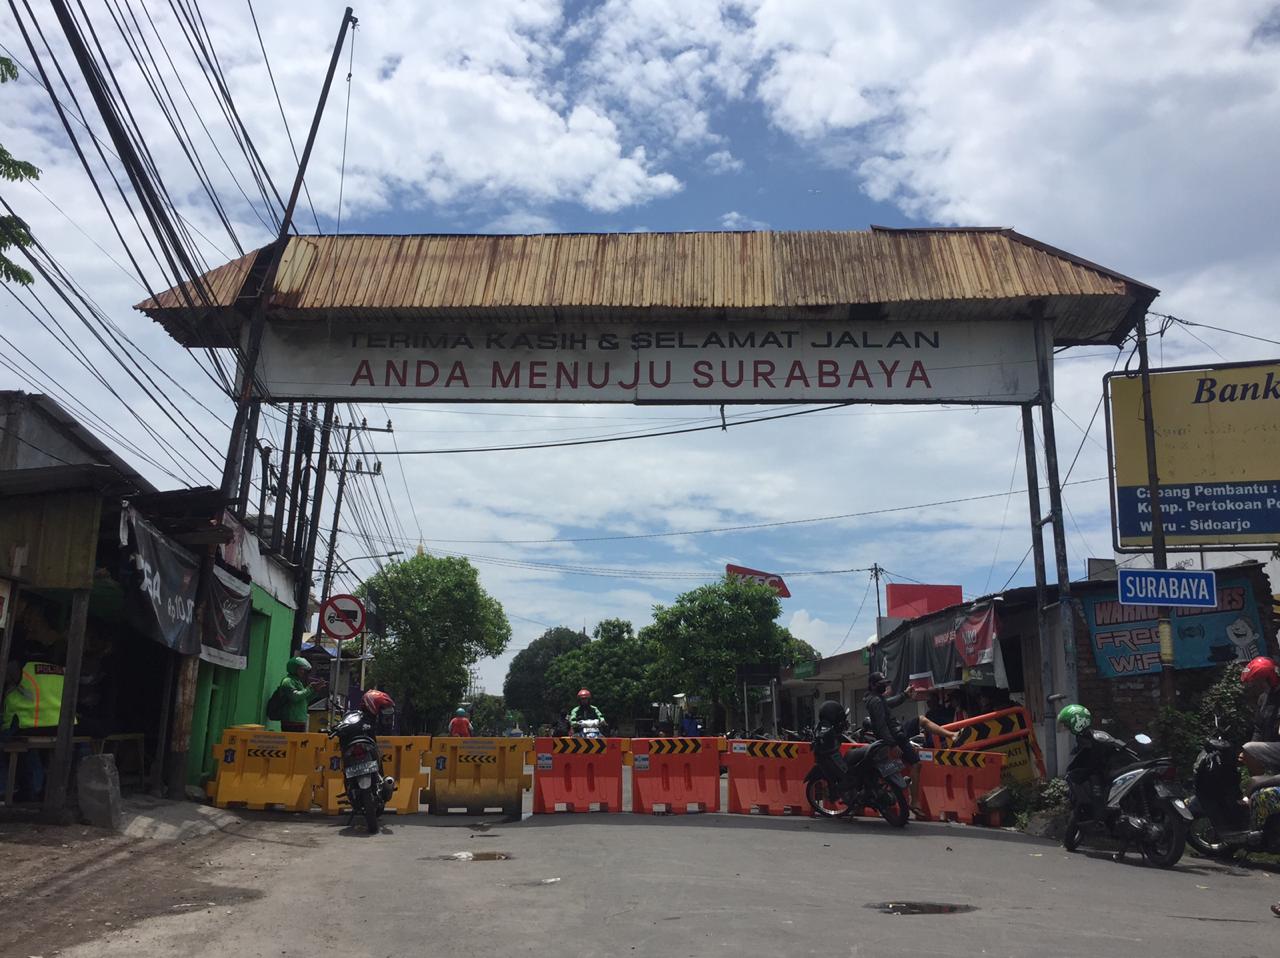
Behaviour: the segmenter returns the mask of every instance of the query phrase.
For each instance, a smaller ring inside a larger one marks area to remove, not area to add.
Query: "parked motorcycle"
[[[1247,803],[1242,790],[1240,770],[1237,760],[1239,748],[1217,735],[1218,723],[1215,715],[1215,733],[1206,739],[1194,765],[1193,785],[1194,794],[1187,804],[1192,816],[1186,841],[1198,852],[1207,857],[1229,859],[1242,850],[1280,854],[1280,775],[1255,781]]]
[[[346,792],[351,812],[348,825],[352,824],[357,814],[363,815],[369,834],[375,834],[379,830],[378,817],[382,814],[396,787],[395,778],[382,776],[381,758],[373,726],[365,714],[359,710],[346,713],[341,720],[325,730],[329,738],[338,738]]]
[[[1100,832],[1120,841],[1121,849],[1113,857],[1120,862],[1131,846],[1136,845],[1150,864],[1163,868],[1172,867],[1183,855],[1191,814],[1176,783],[1174,766],[1168,757],[1151,758],[1142,756],[1153,740],[1140,733],[1129,744],[1101,730],[1090,728],[1077,736],[1078,747],[1066,772],[1072,809],[1062,843],[1068,852],[1077,851],[1087,831]]]
[[[889,742],[877,740],[841,755],[841,745],[852,741],[845,733],[848,718],[840,723],[819,725],[812,742],[815,764],[806,777],[806,797],[815,814],[825,817],[845,817],[862,808],[874,808],[889,825],[899,828],[906,826],[910,816],[909,782],[904,773],[905,765],[896,746]]]

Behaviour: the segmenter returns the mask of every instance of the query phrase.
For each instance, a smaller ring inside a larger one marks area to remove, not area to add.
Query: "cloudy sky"
[[[869,225],[1005,225],[1161,288],[1160,312],[1277,340],[1280,293],[1280,8],[1271,2],[874,3],[833,0],[404,1],[359,4],[353,55],[344,54],[300,209],[299,228],[364,232],[513,232],[746,229],[864,229]],[[783,621],[825,654],[861,645],[874,627],[874,600],[862,569],[876,562],[898,580],[959,583],[970,596],[1030,580],[1018,412],[999,408],[857,407],[735,429],[568,449],[384,459],[384,480],[360,480],[344,525],[370,534],[342,537],[340,555],[413,548],[470,556],[512,619],[514,652],[550,625],[591,626],[605,616],[647,622],[652,606],[720,573],[727,561],[791,574]],[[0,184],[2,195],[97,305],[172,381],[150,369],[189,422],[171,423],[48,288],[0,297],[0,387],[47,390],[88,421],[162,487],[215,482],[230,409],[196,359],[129,307],[146,293],[34,71],[26,41],[6,12],[0,40],[24,74],[0,90],[0,144],[43,170],[38,185]],[[104,4],[85,4],[164,181],[212,266],[272,235],[248,167],[169,6],[135,2],[132,42],[165,76],[231,229],[221,223]],[[552,441],[715,421],[715,409],[593,406],[401,406],[390,409],[396,437],[369,436],[371,450],[403,450]],[[1118,358],[1114,349],[1079,348],[1058,356],[1059,451],[1071,471],[1066,538],[1074,574],[1083,574],[1085,557],[1111,554],[1099,383]],[[239,114],[280,192],[290,185],[296,165],[247,3],[208,0],[199,6]],[[276,0],[253,8],[290,130],[300,147],[344,7],[328,0]],[[1232,334],[1175,325],[1152,348],[1156,364],[1271,358],[1278,347]],[[71,62],[53,14],[32,2],[49,47],[32,34],[46,68]],[[145,250],[99,156],[88,155],[130,249]],[[483,684],[498,691],[509,656],[482,665]],[[37,324],[42,302],[70,333]],[[148,283],[162,287],[160,269],[141,256]],[[371,405],[360,412],[381,423],[389,412]]]

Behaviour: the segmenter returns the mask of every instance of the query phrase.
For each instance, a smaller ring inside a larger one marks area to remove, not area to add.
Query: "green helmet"
[[[467,713],[465,709],[461,707],[455,710],[455,715],[461,717],[465,717]]]
[[[286,670],[289,675],[298,678],[300,672],[310,672],[312,668],[311,663],[306,659],[300,656],[296,656],[289,659],[286,665]]]
[[[1058,722],[1064,725],[1074,734],[1079,734],[1090,728],[1092,720],[1091,714],[1087,708],[1078,704],[1071,704],[1063,708],[1058,715]]]

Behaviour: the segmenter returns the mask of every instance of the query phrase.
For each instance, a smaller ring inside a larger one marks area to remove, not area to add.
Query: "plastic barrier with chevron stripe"
[[[292,811],[308,811],[312,805],[314,788],[319,783],[320,755],[327,742],[323,734],[269,732],[259,725],[227,728],[212,750],[217,763],[216,777],[205,789],[215,805],[223,808],[234,806],[256,809],[279,807]]]
[[[532,786],[532,779],[524,769],[533,762],[533,742],[532,738],[434,737],[426,763],[431,770],[431,782],[426,796],[432,815],[462,812],[480,814],[495,811],[517,820],[522,813],[523,792]]]
[[[534,794],[533,809],[535,814],[601,812],[622,812],[622,781],[624,754],[629,746],[629,740],[616,738],[598,739],[538,737],[534,742],[536,765],[533,781]]]
[[[811,745],[799,742],[756,741],[729,740],[723,760],[729,776],[728,811],[735,814],[808,815],[810,811],[805,796],[805,777],[813,765]]]
[[[1004,757],[1000,752],[946,749],[920,750],[920,762],[913,771],[919,785],[918,798],[919,807],[928,820],[950,820],[968,824],[983,824],[983,815],[977,800],[1000,785]]]
[[[720,811],[720,757],[719,738],[677,738],[632,739],[632,812],[639,814],[681,814]]]
[[[1046,777],[1044,762],[1035,735],[1034,725],[1028,711],[1021,706],[978,716],[946,725],[946,729],[957,731],[960,735],[950,744],[949,749],[997,751],[1006,755],[1003,774],[1005,784],[1026,784]]]

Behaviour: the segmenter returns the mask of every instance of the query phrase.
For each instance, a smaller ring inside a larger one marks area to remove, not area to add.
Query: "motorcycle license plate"
[[[899,773],[905,768],[904,762],[898,759],[892,759],[879,763],[877,766],[881,774],[886,777]]]
[[[376,760],[355,765],[350,766],[345,769],[345,777],[349,779],[365,775],[371,775],[376,774],[379,770],[379,766]]]

